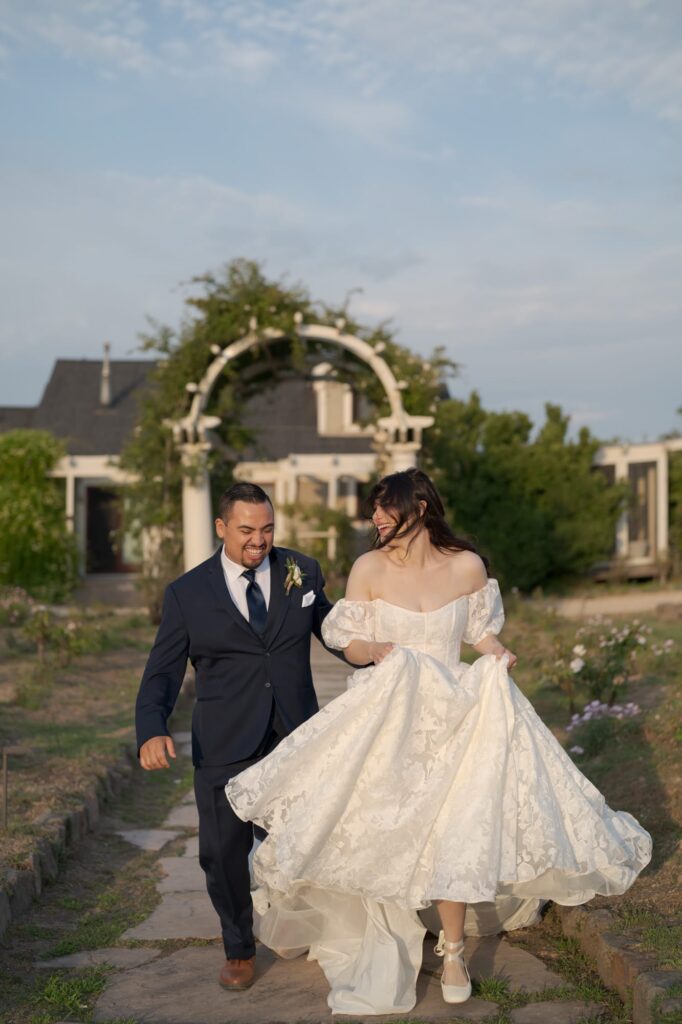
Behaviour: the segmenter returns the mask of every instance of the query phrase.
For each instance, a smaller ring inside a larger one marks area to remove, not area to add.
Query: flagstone
[[[551,1020],[551,1024],[582,1024],[583,1021],[596,1020],[606,1012],[604,1005],[578,1000],[550,1001],[533,1003],[512,1010],[510,1017],[512,1024],[548,1024]]]
[[[164,893],[161,902],[147,919],[124,933],[123,938],[156,941],[181,938],[209,939],[221,937],[221,932],[219,920],[206,892],[191,892]]]
[[[188,804],[192,805],[196,805],[196,801],[194,791],[195,790],[191,789],[183,796],[180,803],[184,805]]]
[[[198,836],[191,836],[187,841],[182,856],[191,858],[199,856]]]
[[[495,977],[507,981],[511,992],[538,992],[563,985],[564,981],[560,975],[552,971],[540,960],[532,954],[507,942],[504,938],[492,937],[466,937],[465,942],[465,958],[471,976],[477,980]],[[424,968],[435,973],[441,970],[442,960],[432,951],[435,943],[432,938],[425,946],[424,959]]]
[[[158,861],[165,875],[157,884],[157,889],[160,893],[183,892],[204,892],[206,887],[205,875],[199,864],[198,857],[188,857],[165,857]]]
[[[157,851],[161,849],[169,842],[179,837],[182,833],[175,831],[171,831],[164,829],[134,829],[132,830],[121,830],[116,833],[128,842],[146,851]]]
[[[111,947],[97,950],[88,950],[42,961],[38,961],[33,965],[38,969],[86,968],[106,964],[119,968],[132,968],[140,966],[156,958],[161,953],[160,949],[152,947],[126,948]]]
[[[95,1006],[94,1021],[99,1022],[117,1018],[143,1020],[148,1024],[224,1024],[228,1021],[250,1024],[324,1024],[349,1020],[357,1024],[358,1018],[331,1014],[327,1005],[328,985],[319,966],[303,957],[293,960],[281,960],[262,947],[258,948],[256,985],[245,992],[224,992],[216,982],[224,959],[223,949],[217,946],[186,948],[128,974],[118,975],[111,979]],[[419,979],[417,1004],[409,1016],[426,1024],[453,1021],[453,1007],[444,1003],[439,984],[423,974]],[[473,998],[457,1008],[457,1020],[484,1021],[497,1013],[497,1004]],[[396,1016],[372,1016],[372,1021],[396,1021]]]
[[[189,804],[181,803],[173,808],[163,823],[162,828],[191,828],[198,829],[199,820],[196,804]]]

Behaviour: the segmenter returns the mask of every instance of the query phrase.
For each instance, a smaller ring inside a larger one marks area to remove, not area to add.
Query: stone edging
[[[32,823],[47,830],[48,835],[38,841],[26,860],[26,867],[19,870],[11,868],[0,880],[0,941],[11,923],[27,911],[40,895],[45,885],[57,878],[66,853],[82,842],[86,835],[96,829],[103,803],[120,795],[130,782],[136,762],[136,751],[132,745],[127,745],[121,758],[103,772],[91,789],[86,792],[80,805],[68,812],[47,812]]]
[[[682,984],[682,972],[674,970],[658,970],[652,956],[632,948],[627,936],[615,932],[613,915],[607,910],[589,910],[582,906],[568,907],[555,905],[563,933],[568,937],[577,940],[586,956],[595,963],[598,974],[606,987],[616,991],[625,1003],[632,999],[632,1024],[656,1024],[660,1014],[682,1007],[682,998],[666,999],[669,989],[674,985]]]

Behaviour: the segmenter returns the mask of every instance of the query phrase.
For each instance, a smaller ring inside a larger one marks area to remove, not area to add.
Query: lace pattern
[[[432,612],[417,613],[385,602],[338,602],[323,624],[325,642],[343,648],[354,639],[389,641],[397,646],[380,664],[354,672],[348,689],[290,735],[270,755],[229,781],[225,792],[238,817],[261,824],[269,834],[253,858],[262,916],[258,924],[261,939],[287,956],[306,947],[321,964],[332,988],[328,1003],[335,1012],[376,1014],[409,1011],[414,1004],[423,930],[416,913],[441,898],[494,907],[496,899],[552,900],[565,905],[583,904],[595,894],[613,895],[625,892],[651,857],[651,837],[627,811],[614,811],[573,762],[508,674],[506,660],[485,654],[469,666],[459,659],[460,642],[475,644],[503,627],[504,615],[497,582],[491,579],[485,587]]]

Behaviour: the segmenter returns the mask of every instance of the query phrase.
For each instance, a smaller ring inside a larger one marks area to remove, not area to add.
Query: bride
[[[651,858],[651,837],[628,812],[611,810],[598,790],[578,770],[507,673],[518,660],[497,638],[505,619],[498,585],[470,543],[455,536],[445,521],[442,500],[424,472],[412,469],[387,476],[375,486],[369,498],[376,535],[374,549],[359,558],[351,571],[345,596],[323,622],[323,639],[360,667],[348,680],[348,690],[297,729],[267,757],[229,781],[225,792],[236,813],[269,832],[254,858],[256,929],[261,942],[285,956],[307,955],[320,963],[330,985],[329,1005],[335,1013],[362,1014],[405,1013],[414,1007],[426,921],[436,907],[440,934],[436,952],[445,957],[441,983],[446,1003],[464,1002],[472,990],[463,954],[465,929],[473,932],[484,918],[469,912],[492,909],[493,931],[526,925],[546,899],[569,906],[626,891]],[[462,641],[482,655],[470,666],[459,659]]]

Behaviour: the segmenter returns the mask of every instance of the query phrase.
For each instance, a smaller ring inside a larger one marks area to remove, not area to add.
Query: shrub
[[[28,593],[49,601],[63,600],[73,589],[77,576],[77,556],[75,542],[66,525],[63,486],[60,481],[50,478],[49,474],[65,451],[60,441],[47,432],[21,429],[8,432],[0,437],[0,584],[24,588]]]

